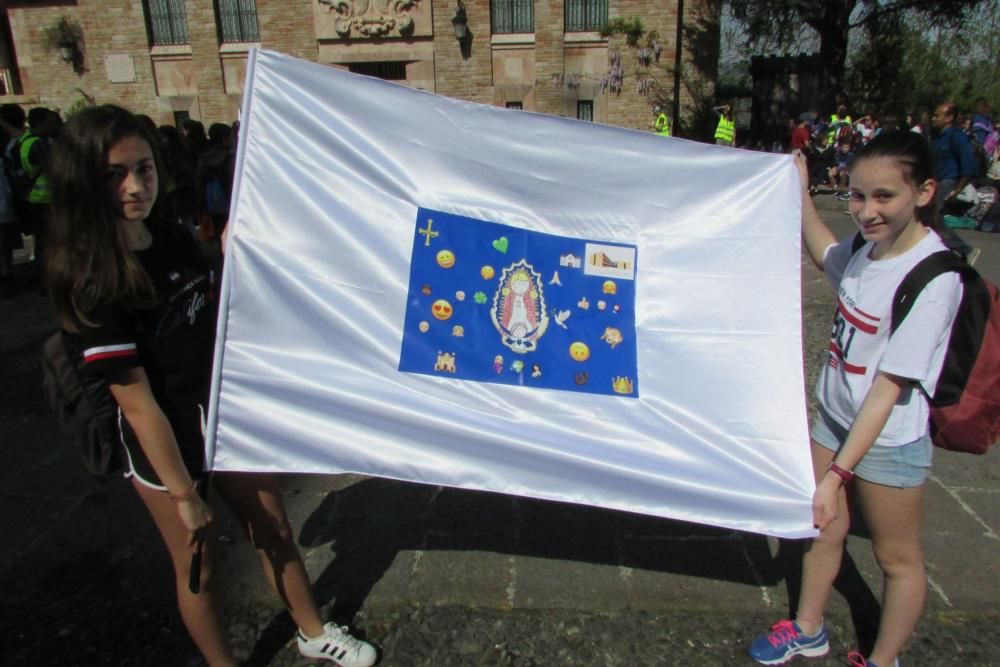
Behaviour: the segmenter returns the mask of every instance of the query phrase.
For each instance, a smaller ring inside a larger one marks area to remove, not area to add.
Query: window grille
[[[512,101],[510,102],[506,102],[506,108],[509,109],[519,110],[523,110],[523,102],[519,101]]]
[[[165,45],[190,44],[184,0],[146,0],[146,5],[151,44],[155,46]]]
[[[590,100],[585,101],[581,100],[577,102],[577,120],[593,121],[593,100]]]
[[[529,33],[534,33],[533,0],[491,0],[491,33],[496,34]]]
[[[257,16],[256,0],[218,0],[218,18],[220,27],[221,39],[222,43],[243,42],[256,42],[260,40]]]
[[[565,32],[597,32],[608,22],[608,7],[607,0],[565,0]]]

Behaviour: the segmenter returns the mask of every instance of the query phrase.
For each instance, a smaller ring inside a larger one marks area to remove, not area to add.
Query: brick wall
[[[489,0],[465,0],[470,37],[460,45],[451,26],[458,0],[418,0],[417,29],[408,36],[342,38],[334,34],[317,35],[317,23],[329,9],[313,0],[258,1],[261,46],[304,59],[330,63],[385,59],[406,62],[411,84],[445,95],[488,104],[522,101],[526,109],[575,117],[577,99],[593,99],[596,121],[648,130],[654,96],[637,92],[638,81],[648,77],[664,99],[673,102],[678,0],[609,0],[609,17],[640,17],[647,33],[657,31],[662,48],[660,61],[644,68],[637,60],[637,50],[628,46],[620,35],[605,41],[595,34],[566,36],[563,29],[564,0],[535,0],[535,33],[516,45],[492,43]],[[7,10],[25,94],[0,97],[0,102],[15,101],[27,107],[41,104],[65,111],[83,99],[118,103],[151,116],[159,123],[172,122],[174,111],[184,111],[206,123],[234,121],[239,104],[247,45],[220,45],[213,0],[186,0],[190,46],[150,48],[142,0],[78,0],[73,4],[16,7]],[[698,117],[711,107],[718,49],[720,0],[684,0],[683,61],[680,80],[681,125],[689,135],[700,127]],[[79,22],[85,33],[83,68],[79,71],[42,47],[41,29],[63,15]],[[607,53],[616,49],[621,53],[625,74],[621,94],[600,94],[600,80],[607,72]],[[130,61],[135,73],[134,81],[111,83],[105,62],[110,55],[117,64]],[[494,82],[495,70],[504,75]]]

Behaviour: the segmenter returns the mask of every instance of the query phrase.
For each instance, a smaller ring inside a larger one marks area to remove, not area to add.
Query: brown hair
[[[165,174],[156,139],[139,117],[120,107],[106,105],[87,108],[71,116],[54,143],[48,177],[52,196],[49,239],[45,254],[47,287],[61,325],[67,330],[76,332],[85,327],[101,324],[102,313],[112,306],[141,307],[151,305],[154,299],[153,284],[133,251],[129,248],[118,220],[120,214],[106,183],[107,155],[114,144],[127,137],[136,137],[146,141],[152,152],[158,174]],[[149,218],[159,215],[155,204]]]

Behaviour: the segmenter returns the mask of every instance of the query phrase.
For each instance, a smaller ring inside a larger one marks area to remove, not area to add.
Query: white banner
[[[801,347],[799,185],[790,157],[718,147],[603,125],[464,102],[256,49],[248,65],[208,428],[210,460],[215,470],[353,473],[599,506],[782,536],[812,536],[811,499],[814,488],[808,441]]]

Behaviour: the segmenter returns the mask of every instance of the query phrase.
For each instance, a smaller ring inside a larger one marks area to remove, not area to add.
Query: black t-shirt
[[[135,253],[152,281],[156,296],[156,306],[149,308],[112,307],[94,316],[100,325],[85,329],[74,337],[84,360],[85,372],[104,375],[131,368],[142,367],[147,375],[153,395],[170,422],[185,460],[193,463],[198,462],[202,452],[201,421],[203,409],[207,407],[210,385],[217,306],[214,274],[206,265],[194,240],[186,230],[177,223],[146,221],[153,238],[150,248]],[[135,459],[138,454],[129,446],[129,452]]]

